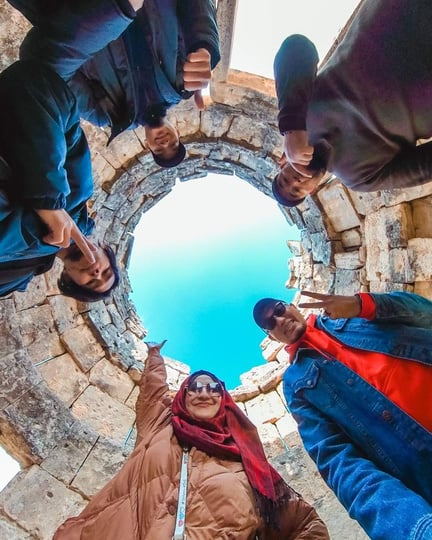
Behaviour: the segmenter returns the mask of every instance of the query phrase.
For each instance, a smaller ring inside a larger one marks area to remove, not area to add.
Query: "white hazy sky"
[[[289,0],[238,0],[235,36],[231,64],[234,68],[272,78],[272,66],[274,56],[284,38],[293,33],[301,33],[308,36],[315,44],[322,60],[338,33],[353,11],[358,2],[357,0]],[[0,448],[0,491],[18,471],[17,464]],[[207,238],[213,233],[206,229]],[[169,235],[164,241],[169,242]],[[189,236],[188,242],[192,241]]]

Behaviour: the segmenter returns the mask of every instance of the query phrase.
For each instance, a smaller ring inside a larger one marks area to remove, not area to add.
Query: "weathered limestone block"
[[[59,291],[57,283],[59,277],[63,268],[63,264],[59,258],[55,258],[54,264],[49,272],[42,275],[45,281],[46,287],[46,294],[48,298],[55,295],[58,295],[60,291]]]
[[[31,358],[24,349],[18,349],[17,350],[3,357],[0,362],[0,379],[2,383],[0,395],[0,410],[2,410],[10,404],[15,402],[25,394],[31,387],[41,383],[41,378],[39,374],[32,364]]]
[[[287,245],[293,257],[300,257],[304,255],[305,251],[304,247],[300,241],[288,240],[287,241]]]
[[[314,262],[322,262],[325,266],[329,266],[331,262],[333,253],[333,242],[329,241],[326,231],[311,233],[310,236],[312,247],[312,255]]]
[[[134,365],[134,357],[130,354],[128,345],[123,337],[123,335],[119,333],[116,327],[112,324],[108,324],[104,326],[95,328],[96,332],[99,336],[99,341],[108,353],[109,355],[109,359],[117,366],[126,371]]]
[[[409,284],[401,283],[397,283],[377,281],[369,281],[369,292],[376,293],[386,293],[394,291],[402,291],[413,292],[413,286]]]
[[[78,367],[69,354],[64,354],[54,358],[38,367],[40,373],[46,382],[49,388],[67,405],[71,405],[76,398],[82,393],[89,383],[87,378]]]
[[[51,540],[55,531],[68,515],[80,512],[87,502],[78,494],[70,491],[64,485],[38,466],[33,467],[18,474],[6,488],[0,493],[0,507],[6,515],[25,529],[33,532],[42,540]]]
[[[414,237],[419,238],[432,238],[432,197],[427,197],[415,200],[411,202],[412,209],[412,213],[414,232]]]
[[[271,364],[274,367],[273,372],[266,374],[264,374],[259,383],[259,387],[261,391],[265,393],[270,391],[274,389],[277,384],[281,381],[287,366],[286,364],[280,364],[276,361]]]
[[[130,408],[114,399],[94,386],[89,386],[74,403],[72,407],[72,412],[75,417],[86,422],[99,433],[116,441],[121,443],[135,420],[135,414]]]
[[[107,305],[107,310],[110,316],[112,322],[118,329],[122,333],[126,331],[127,327],[125,323],[125,319],[120,315],[115,304],[112,303]]]
[[[290,274],[290,278],[288,287],[295,287],[296,280],[299,278],[304,279],[313,278],[313,269],[312,252],[306,252],[303,256],[299,257],[294,257],[288,260]]]
[[[389,253],[389,267],[390,271],[389,280],[395,283],[410,283],[414,281],[414,272],[409,259],[409,249],[391,249]]]
[[[90,311],[86,312],[84,317],[86,321],[90,321],[93,327],[96,328],[110,324],[112,321],[106,305],[104,302],[97,302],[92,304],[92,308]]]
[[[258,122],[254,122],[242,116],[234,116],[229,130],[227,136],[231,139],[243,142],[255,148],[262,148],[264,139],[266,135],[268,128],[265,124]]]
[[[77,489],[87,497],[91,497],[107,484],[110,479],[119,471],[125,460],[125,456],[123,455],[121,446],[113,443],[112,441],[100,438],[90,452],[71,485]]]
[[[412,279],[408,281],[432,282],[432,238],[412,238],[408,243],[408,247],[409,261],[412,268]]]
[[[386,206],[394,206],[402,203],[408,201],[428,196],[432,194],[432,182],[428,182],[428,183],[410,188],[404,188],[389,190],[382,190],[382,198]]]
[[[118,401],[125,402],[133,388],[134,384],[130,377],[125,372],[114,366],[105,359],[101,359],[90,371],[89,382]]]
[[[98,436],[96,433],[80,422],[76,422],[72,427],[70,431],[57,445],[48,456],[41,464],[40,467],[62,482],[67,485],[73,481],[96,443]]]
[[[261,424],[274,423],[287,414],[285,405],[276,392],[268,392],[270,393],[260,395],[250,400],[246,404],[246,409],[249,419],[257,426]]]
[[[18,319],[13,300],[10,298],[0,299],[0,357],[4,355],[5,356],[15,351],[24,346],[19,327]]]
[[[361,233],[359,228],[355,228],[357,229],[352,229],[341,232],[341,240],[343,248],[348,250],[358,248],[363,245]]]
[[[132,391],[125,402],[125,405],[132,409],[134,411],[135,411],[136,403],[139,393],[139,386],[135,385]]]
[[[335,277],[332,269],[327,266],[323,264],[313,264],[313,284],[311,289],[305,289],[310,290],[317,292],[326,292],[331,290]],[[299,288],[304,289],[304,286]]]
[[[55,334],[55,328],[50,305],[42,305],[22,311],[20,314],[20,327],[24,345],[29,346],[37,343],[38,341],[47,339],[50,334]]]
[[[37,385],[32,387],[20,398],[4,409],[2,415],[3,420],[11,425],[25,439],[35,462],[47,457],[52,449],[69,431],[74,422],[73,417],[65,406],[49,389],[43,381]]]
[[[26,289],[25,293],[19,292],[12,293],[14,298],[17,311],[21,311],[29,308],[35,306],[44,302],[48,292],[46,282],[43,275],[39,275],[41,276],[36,276],[31,280]]]
[[[29,534],[15,524],[11,522],[5,518],[0,517],[0,538],[4,539],[13,540],[31,540],[36,538],[32,535],[30,536]]]
[[[134,160],[137,156],[144,153],[144,149],[134,130],[126,130],[116,137],[113,140],[108,146],[100,147],[100,152],[115,169],[119,169],[126,166],[130,162]]]
[[[277,420],[274,424],[280,436],[284,439],[292,433],[297,433],[297,424],[289,412],[287,411],[285,415],[281,418]]]
[[[199,130],[201,111],[196,107],[193,96],[187,100],[183,100],[175,107],[168,110],[167,118],[177,129],[181,137],[186,137],[195,133]],[[205,99],[210,106],[209,100]]]
[[[86,325],[81,325],[66,331],[62,334],[61,338],[67,350],[79,367],[85,372],[89,371],[104,355],[104,351],[90,330]]]
[[[263,446],[265,452],[268,459],[272,462],[279,455],[284,451],[284,442],[281,438],[273,422],[269,422],[257,425],[257,430],[258,434],[261,439]]]
[[[48,302],[51,308],[53,315],[53,319],[59,334],[61,334],[66,331],[83,324],[83,319],[77,311],[77,302],[71,298],[59,295],[48,298]]]
[[[360,250],[355,251],[337,253],[334,255],[335,267],[343,269],[354,270],[360,268],[364,265],[364,253],[360,252]]]
[[[378,211],[384,204],[381,196],[381,192],[358,192],[349,190],[350,197],[353,203],[354,207],[358,214],[362,216],[366,216],[373,213]]]
[[[238,386],[234,389],[229,389],[230,393],[234,400],[239,406],[242,405],[242,410],[245,411],[243,403],[259,395],[260,394],[260,390],[257,384],[252,383],[248,382]]]
[[[347,191],[339,181],[335,180],[321,188],[318,194],[318,198],[323,208],[324,213],[335,231],[339,232],[360,226],[360,220],[351,201]]]
[[[334,294],[343,295],[352,295],[358,292],[364,292],[364,284],[366,283],[366,279],[363,271],[357,270],[337,269],[335,275],[335,281]]]
[[[214,138],[221,137],[228,132],[232,119],[232,111],[225,107],[219,106],[213,106],[202,112],[200,129],[207,137]]]

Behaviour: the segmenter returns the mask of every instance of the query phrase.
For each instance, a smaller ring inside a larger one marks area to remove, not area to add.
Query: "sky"
[[[298,229],[289,225],[274,201],[243,180],[234,176],[207,175],[207,177],[176,184],[172,192],[143,216],[136,230],[129,275],[133,289],[132,298],[145,328],[149,330],[146,340],[155,341],[168,340],[162,351],[165,355],[190,365],[192,370],[203,369],[213,371],[232,389],[240,384],[239,375],[264,362],[259,344],[265,336],[252,320],[251,311],[256,301],[265,296],[274,296],[291,301],[294,292],[285,290],[285,283],[288,277],[288,259],[290,255],[286,240],[300,239]]]
[[[275,203],[240,179],[220,177],[220,186],[215,188],[217,180],[207,177],[180,185],[151,211],[147,212],[137,229],[133,260],[130,270],[134,291],[133,297],[144,324],[149,330],[148,338],[155,341],[168,338],[163,353],[198,368],[206,367],[226,379],[229,388],[238,384],[238,374],[262,362],[258,345],[264,335],[251,323],[250,310],[255,300],[268,295],[289,297],[284,285],[288,276],[287,267],[288,250],[284,241],[295,237],[295,231],[291,232]],[[235,36],[230,67],[272,78],[273,58],[284,38],[292,33],[302,33],[314,42],[322,59],[358,3],[358,0],[266,0],[238,0]],[[0,448],[0,490],[18,470],[17,464]],[[181,196],[195,202],[193,212],[203,209],[200,215],[185,210]],[[161,226],[150,222],[153,211],[165,214]],[[160,229],[162,236],[158,241],[155,235]]]

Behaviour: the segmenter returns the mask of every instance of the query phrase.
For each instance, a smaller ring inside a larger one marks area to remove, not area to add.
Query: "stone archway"
[[[0,300],[0,442],[25,467],[0,495],[0,537],[48,539],[64,517],[78,513],[88,499],[118,470],[133,445],[134,402],[137,394],[136,383],[146,357],[145,332],[128,297],[130,287],[126,276],[112,300],[89,307],[58,295],[56,279],[58,268],[32,282],[28,292]],[[141,215],[169,192],[178,176],[182,181],[206,176],[208,172],[236,174],[270,196],[270,184],[281,149],[276,123],[276,104],[272,81],[230,70],[213,83],[207,109],[201,114],[188,102],[170,113],[188,147],[188,158],[177,170],[160,171],[144,150],[142,129],[125,133],[107,147],[107,133],[85,126],[92,149],[96,188],[92,208],[101,240],[114,246],[125,270],[133,244],[133,231]],[[360,290],[410,289],[432,297],[432,269],[429,255],[432,245],[432,227],[428,218],[432,204],[432,184],[396,193],[353,194],[335,180],[295,210],[281,209],[289,222],[302,229],[302,243],[291,243],[292,254],[290,285],[318,290],[345,293]],[[264,364],[251,373],[250,382],[234,391],[234,396],[260,429],[268,455],[289,481],[318,507],[330,525],[335,538],[359,538],[363,537],[323,484],[302,449],[293,422],[284,407],[280,382],[287,361],[283,354],[266,349],[266,357],[277,358],[276,363]],[[12,61],[26,24],[1,0],[1,28],[11,21],[2,44],[2,67]],[[168,361],[170,383],[175,389],[189,368],[175,361]]]

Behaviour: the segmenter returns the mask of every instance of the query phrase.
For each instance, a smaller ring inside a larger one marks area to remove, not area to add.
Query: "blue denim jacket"
[[[296,421],[306,449],[316,464],[323,477],[352,517],[357,520],[371,538],[377,540],[432,540],[432,434],[421,426],[363,379],[340,362],[330,360],[310,349],[299,349],[293,363],[286,372],[284,378],[284,391],[288,406]],[[317,317],[317,326],[348,346],[360,349],[379,352],[432,365],[432,302],[415,294],[395,292],[387,294],[373,294],[377,310],[374,322],[359,318],[330,320],[326,317]]]

